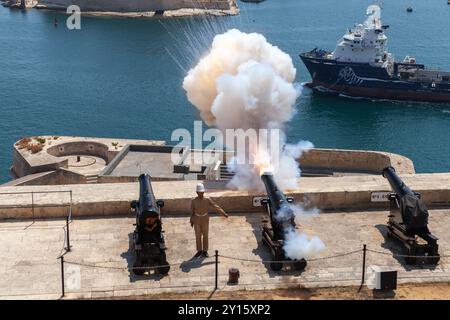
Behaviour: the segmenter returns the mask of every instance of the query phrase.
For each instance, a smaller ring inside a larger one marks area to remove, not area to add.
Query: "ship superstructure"
[[[408,56],[401,62],[396,62],[393,55],[387,51],[387,37],[384,31],[389,27],[381,22],[381,8],[376,5],[372,5],[367,8],[365,21],[349,29],[337,43],[335,50],[331,52],[317,48],[305,53],[299,54],[311,74],[312,82],[307,85],[316,90],[353,96],[385,99],[450,102],[450,73],[437,70],[427,70],[423,64],[418,64],[414,58]]]

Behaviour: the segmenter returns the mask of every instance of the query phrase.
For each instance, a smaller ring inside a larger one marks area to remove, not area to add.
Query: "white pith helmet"
[[[205,192],[205,188],[203,184],[204,183],[198,183],[196,187],[196,192]]]

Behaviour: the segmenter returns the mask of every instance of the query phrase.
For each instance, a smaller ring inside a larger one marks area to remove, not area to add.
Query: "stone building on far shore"
[[[182,16],[208,14],[213,15],[234,15],[240,13],[236,1],[237,0],[7,0],[3,2],[5,6],[27,8],[34,7],[40,9],[61,10],[65,10],[72,5],[76,5],[80,7],[82,14],[103,15],[136,17],[167,16]]]

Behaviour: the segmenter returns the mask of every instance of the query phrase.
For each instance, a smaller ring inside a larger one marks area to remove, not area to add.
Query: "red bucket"
[[[238,282],[240,275],[239,270],[236,268],[230,268],[229,271],[229,279],[228,284],[238,284]]]

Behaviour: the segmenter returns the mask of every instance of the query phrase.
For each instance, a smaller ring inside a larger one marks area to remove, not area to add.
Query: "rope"
[[[121,270],[125,270],[146,269],[156,269],[162,267],[180,266],[184,264],[193,261],[186,261],[169,264],[153,266],[143,267],[121,267],[105,266],[94,264],[85,263],[72,261],[68,260],[64,260],[64,262],[69,264],[82,266],[96,268],[112,269]],[[210,259],[211,257],[207,258],[202,261]],[[119,262],[117,261],[110,261],[111,262]],[[109,262],[107,261],[106,261],[102,263],[104,263]]]
[[[351,255],[355,253],[361,252],[364,250],[360,249],[359,250],[355,250],[350,252],[337,254],[333,256],[323,257],[322,258],[308,259],[308,261],[316,261],[330,259],[345,256]]]
[[[370,249],[366,249],[366,251],[379,254],[388,255],[394,257],[401,257],[420,258],[445,258],[450,257],[449,255],[440,255],[436,256],[422,255],[411,255],[397,254],[393,254],[388,252],[384,252]]]
[[[234,260],[247,262],[268,263],[291,263],[296,261],[294,260],[262,260],[250,259],[234,257],[223,255],[219,255],[219,257]],[[331,256],[312,259],[307,259],[307,261],[316,261],[329,259],[350,255],[362,251],[362,249],[358,249],[360,250],[355,250],[350,252],[342,253]]]
[[[105,266],[93,264],[85,263],[70,261],[65,260],[64,263],[81,266],[95,268],[111,269],[118,270],[127,270],[129,271],[143,269],[147,270],[148,269],[157,269],[162,267],[166,267],[177,266],[182,264],[184,263],[179,263],[160,265],[155,266],[139,267],[123,267]]]

